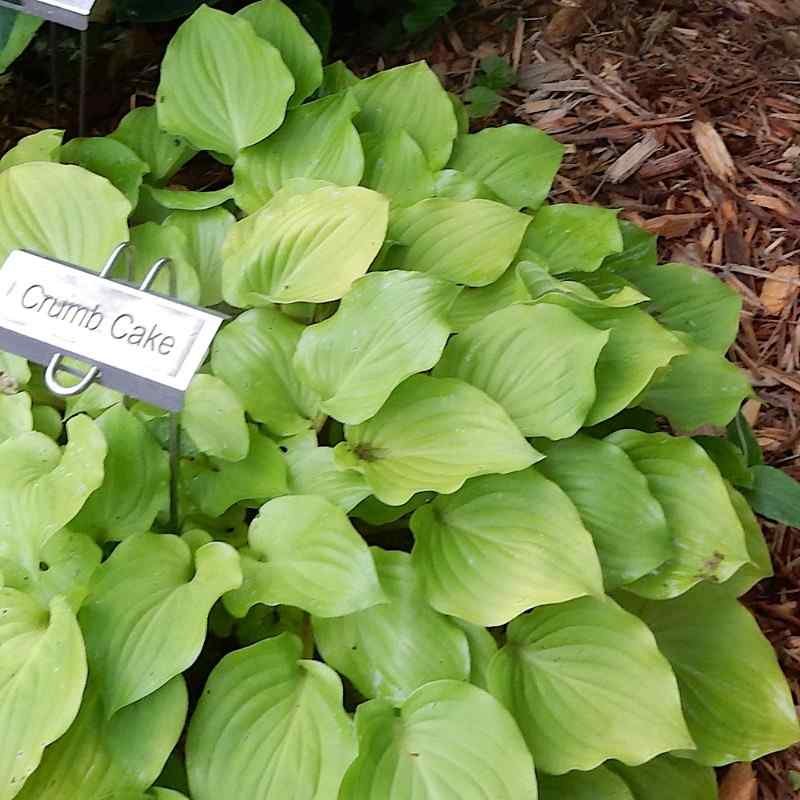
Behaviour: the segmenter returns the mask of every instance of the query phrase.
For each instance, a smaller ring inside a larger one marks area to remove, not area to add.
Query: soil
[[[770,463],[800,479],[800,13],[800,0],[561,0],[466,0],[450,18],[420,41],[372,51],[363,44],[383,40],[364,31],[337,31],[332,59],[340,55],[358,73],[426,58],[451,91],[462,94],[471,87],[484,57],[503,56],[517,74],[495,116],[474,121],[474,129],[513,121],[539,126],[568,146],[566,159],[551,196],[560,202],[594,202],[622,209],[621,215],[660,235],[662,259],[702,265],[740,292],[744,303],[740,334],[729,356],[748,372],[759,399],[747,401],[745,412]],[[90,64],[87,106],[88,128],[98,135],[108,133],[131,107],[153,103],[159,62],[175,24],[130,27],[94,26],[90,33]],[[65,127],[74,135],[77,122],[78,38],[63,32],[58,44],[59,105],[53,108],[46,34],[0,80],[0,146],[4,151],[20,137],[46,127]],[[770,639],[800,704],[800,531],[764,521],[777,573],[753,590],[745,600]],[[784,800],[800,797],[790,781],[800,779],[800,747],[749,764],[735,766],[721,775],[723,800]],[[219,188],[229,181],[228,169],[210,159],[193,161],[174,183],[189,188]]]

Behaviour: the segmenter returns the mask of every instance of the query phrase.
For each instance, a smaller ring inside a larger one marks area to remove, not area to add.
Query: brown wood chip
[[[711,122],[696,119],[692,127],[692,133],[701,156],[713,173],[723,181],[730,181],[736,174],[736,167],[724,141]]]
[[[609,167],[606,173],[606,180],[612,183],[620,183],[626,180],[638,170],[662,145],[655,133],[649,131],[643,138],[624,153]]]
[[[684,236],[700,224],[706,217],[706,213],[689,213],[687,214],[670,214],[664,215],[647,220],[643,223],[643,227],[651,233],[668,238],[672,238]]]
[[[572,0],[569,5],[558,10],[547,25],[543,36],[547,42],[556,46],[564,46],[571,43],[589,27],[590,20],[602,14],[607,6],[607,0]]]
[[[797,295],[800,288],[800,265],[794,264],[788,264],[777,267],[772,276],[765,281],[760,296],[761,304],[768,313],[774,315],[780,315],[788,305],[792,303]]]

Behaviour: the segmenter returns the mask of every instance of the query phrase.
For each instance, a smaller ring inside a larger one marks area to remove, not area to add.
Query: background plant
[[[468,134],[465,110],[422,62],[357,80],[340,62],[323,68],[319,47],[284,4],[263,0],[234,15],[202,6],[178,31],[164,59],[157,105],[130,112],[111,135],[62,142],[60,130],[28,136],[0,160],[0,259],[19,246],[98,270],[119,240],[135,242],[137,275],[164,254],[177,264],[179,298],[231,311],[182,412],[182,530],[165,531],[167,419],[162,411],[98,386],[60,406],[41,387],[41,370],[11,355],[2,355],[0,494],[0,798],[308,799],[553,798],[714,798],[714,767],[786,747],[799,737],[793,702],[770,646],[737,598],[771,570],[764,539],[743,493],[758,497],[758,451],[737,413],[750,385],[724,355],[739,325],[740,298],[710,274],[684,264],[657,265],[655,239],[604,208],[545,202],[563,149],[542,132],[518,124]],[[175,191],[168,182],[201,149],[232,165],[232,185],[213,192]],[[688,437],[666,431],[680,431],[731,424],[728,437]]]

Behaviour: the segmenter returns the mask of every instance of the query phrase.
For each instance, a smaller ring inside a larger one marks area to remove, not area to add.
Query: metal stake
[[[88,29],[80,30],[80,63],[79,112],[78,129],[80,138],[86,135],[86,97],[88,77]]]
[[[58,25],[54,22],[49,22],[49,31],[50,63],[51,94],[53,109],[53,126],[58,128],[60,123],[59,94],[60,90],[59,79],[58,32]]]

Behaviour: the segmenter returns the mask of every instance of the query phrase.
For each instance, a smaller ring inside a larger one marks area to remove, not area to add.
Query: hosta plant
[[[61,131],[44,131],[23,140],[0,161],[0,259],[20,247],[97,270],[117,243],[130,238],[138,278],[161,255],[173,259],[181,301],[220,308],[230,315],[187,394],[180,424],[180,529],[168,529],[168,415],[98,384],[62,404],[45,391],[40,369],[11,354],[0,355],[0,800],[535,800],[709,800],[717,795],[713,768],[788,747],[800,736],[792,698],[770,646],[738,598],[772,570],[759,525],[735,482],[736,445],[720,436],[751,388],[724,355],[736,333],[740,303],[735,292],[705,271],[682,264],[657,265],[655,239],[605,208],[547,202],[563,147],[543,133],[517,124],[468,134],[463,108],[423,62],[358,79],[339,63],[324,68],[316,44],[280,0],[262,0],[234,15],[202,6],[178,31],[165,56],[156,106],[132,111],[109,137],[61,141]],[[230,184],[210,191],[177,191],[170,178],[201,149],[232,165]]]

